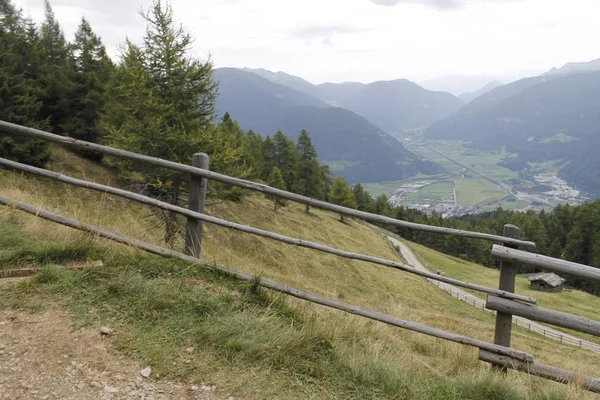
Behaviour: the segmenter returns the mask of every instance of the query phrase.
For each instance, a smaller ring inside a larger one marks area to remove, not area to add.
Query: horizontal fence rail
[[[332,299],[291,287],[287,285],[221,266],[209,264],[200,259],[113,232],[106,229],[82,222],[18,201],[13,201],[5,196],[0,196],[0,204],[11,207],[56,223],[100,236],[100,237],[138,248],[157,255],[178,259],[216,270],[244,281],[256,281],[259,286],[317,304],[374,320],[398,327],[461,344],[489,351],[494,354],[503,355],[527,363],[533,362],[533,356],[525,352],[476,339],[409,321],[402,320],[382,313],[366,309],[362,307]]]
[[[124,190],[100,184],[74,178],[58,173],[0,158],[0,165],[66,183],[75,186],[91,189],[129,199],[144,204],[153,206],[217,225],[272,239],[289,244],[312,249],[346,258],[369,262],[393,268],[431,279],[478,291],[499,296],[531,303],[536,303],[536,299],[534,298],[466,282],[428,272],[419,271],[411,266],[380,258],[337,249],[317,243],[290,237],[228,221],[180,207],[145,196]]]
[[[542,322],[586,333],[600,337],[600,322],[574,315],[553,310],[513,301],[494,296],[488,296],[485,307],[491,310],[519,316],[536,321]]]
[[[513,249],[500,245],[494,244],[491,253],[492,257],[504,261],[516,262],[528,265],[534,267],[546,270],[594,280],[600,280],[600,268],[596,268],[576,263],[541,255],[519,250]]]
[[[495,241],[510,244],[528,247],[536,247],[534,242],[496,235],[428,225],[409,222],[340,206],[271,187],[266,185],[221,174],[204,169],[185,165],[163,159],[152,157],[110,147],[66,137],[39,130],[18,125],[0,120],[0,131],[18,135],[23,135],[109,155],[121,158],[143,162],[160,167],[194,175],[251,190],[257,191],[329,211],[374,222],[382,223],[422,231]]]
[[[531,363],[526,363],[511,359],[507,357],[492,353],[484,350],[480,350],[479,359],[483,361],[513,369],[537,376],[557,382],[562,383],[580,384],[585,389],[596,393],[600,393],[600,379],[582,376],[576,374],[559,368],[535,362]]]
[[[528,331],[537,333],[543,336],[564,344],[595,352],[600,354],[600,343],[596,343],[591,341],[575,337],[568,334],[558,332],[553,329],[544,327],[543,325],[533,322],[528,319],[513,315],[512,319],[513,323],[528,330]],[[486,307],[486,301],[473,295],[464,295],[461,290],[455,289],[450,285],[446,285],[437,281],[429,280],[429,282],[435,285],[449,294],[453,297],[484,311],[496,314],[496,311]]]

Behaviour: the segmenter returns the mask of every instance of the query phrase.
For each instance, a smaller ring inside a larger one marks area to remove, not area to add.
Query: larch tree
[[[275,165],[281,170],[287,187],[290,188],[294,188],[298,169],[298,154],[296,146],[293,140],[284,135],[280,130],[273,136],[274,150],[274,159]]]
[[[260,178],[262,175],[264,155],[263,152],[264,141],[263,137],[259,134],[254,132],[253,130],[249,130],[246,134],[247,152],[247,158],[250,164],[254,167],[253,169],[252,178]]]
[[[346,180],[341,177],[336,177],[333,181],[332,187],[329,196],[329,201],[334,204],[350,208],[356,208],[356,202],[352,191]],[[340,220],[343,222],[344,218],[343,214],[340,214]]]
[[[274,166],[267,180],[267,184],[272,187],[279,189],[286,190],[286,185],[281,171],[278,167]],[[287,200],[271,195],[267,195],[267,198],[272,199],[274,203],[274,212],[277,212],[280,206],[282,207],[287,205]]]
[[[122,54],[121,61],[115,72],[103,121],[107,142],[112,146],[189,165],[194,153],[202,151],[211,156],[211,170],[232,175],[240,176],[243,149],[234,145],[213,122],[216,115],[215,106],[218,85],[212,79],[212,63],[210,59],[200,60],[189,54],[193,41],[191,35],[175,23],[171,6],[156,0],[147,12],[141,13],[147,24],[142,44],[138,46],[127,40]],[[116,161],[124,177],[142,183],[146,188],[148,193],[172,204],[184,205],[188,177],[182,174],[141,163],[126,161]],[[161,219],[165,226],[165,241],[171,245],[178,233],[183,233],[184,224],[171,213],[165,213]]]
[[[312,143],[310,136],[306,130],[302,130],[297,141],[297,148],[298,158],[296,179],[294,188],[296,193],[313,198],[322,199],[324,188],[320,168],[317,157],[317,153]],[[306,213],[310,212],[308,203],[305,208]]]
[[[369,192],[367,192],[361,184],[358,183],[353,186],[352,190],[357,204],[357,209],[361,211],[374,212],[374,207],[373,200]]]
[[[261,172],[261,177],[263,180],[267,180],[273,168],[273,167],[277,166],[276,154],[275,143],[271,137],[267,136],[262,143],[262,147],[261,151],[262,155]]]

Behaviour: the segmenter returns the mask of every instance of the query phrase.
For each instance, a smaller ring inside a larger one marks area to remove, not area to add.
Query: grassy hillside
[[[280,296],[199,267],[152,256],[0,207],[0,269],[26,265],[47,266],[36,278],[0,292],[0,307],[26,307],[34,312],[52,300],[72,312],[75,326],[114,325],[117,333],[109,339],[116,350],[150,364],[159,376],[206,384],[217,384],[221,393],[239,398],[295,398],[500,399],[575,399],[593,397],[580,390],[510,372],[507,379],[490,375],[489,366],[476,360],[478,351]],[[407,319],[487,340],[493,338],[493,317],[462,303],[415,276],[361,262],[351,261],[207,225],[203,245],[204,259]],[[6,171],[0,171],[0,193],[155,243],[161,242],[161,230],[155,226],[150,210],[127,201]],[[393,259],[397,256],[377,231],[356,222],[341,223],[336,214],[314,210],[308,215],[295,203],[275,214],[263,196],[252,195],[241,203],[214,203],[208,209],[212,215],[358,252]],[[552,342],[520,330],[514,337],[514,347],[534,353],[537,360],[592,375],[597,371],[597,356]],[[85,161],[59,148],[51,168],[96,181],[116,183],[114,172]],[[105,267],[81,272],[57,270],[56,265],[82,264],[101,258]],[[192,344],[197,351],[189,355],[183,350]]]
[[[586,317],[595,320],[600,320],[600,297],[581,291],[567,288],[558,293],[550,293],[530,289],[528,280],[522,276],[517,276],[516,283],[516,292],[536,298],[540,307],[549,308]],[[499,270],[486,267],[440,253],[436,251],[417,244],[411,243],[411,247],[422,261],[433,270],[440,269],[451,277],[491,287],[497,287],[499,280]],[[564,329],[562,330],[600,343],[600,338]],[[485,299],[485,294],[477,292],[473,293]]]

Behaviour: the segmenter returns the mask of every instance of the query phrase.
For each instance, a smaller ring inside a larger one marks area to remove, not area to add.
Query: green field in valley
[[[420,189],[408,195],[409,199],[420,200],[429,200],[440,201],[453,200],[453,187],[451,182],[447,181],[440,181],[427,186]]]
[[[518,173],[499,165],[505,158],[511,156],[505,149],[499,152],[472,149],[459,142],[433,141],[420,142],[413,147],[409,145],[410,150],[422,157],[437,163],[448,172],[444,175],[415,177],[408,180],[392,182],[370,183],[362,185],[375,197],[383,193],[388,194],[403,185],[418,182],[426,182],[430,185],[406,193],[401,202],[406,205],[415,204],[430,204],[434,206],[439,203],[453,201],[453,181],[456,186],[457,204],[467,206],[481,206],[491,210],[500,207],[508,209],[521,210],[528,206],[529,202],[512,198],[507,189],[488,180],[477,174],[483,174],[491,179],[503,182],[518,180]],[[461,163],[475,171],[467,169],[458,163]],[[453,160],[447,158],[436,152],[442,153]]]
[[[472,178],[465,178],[457,189],[458,203],[466,205],[490,205],[497,202],[509,194],[504,190],[503,191],[499,190],[497,186],[490,182],[482,178],[476,176]]]

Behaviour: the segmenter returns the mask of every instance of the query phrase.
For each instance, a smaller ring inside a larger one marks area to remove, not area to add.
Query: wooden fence
[[[590,279],[600,279],[600,271],[593,268],[520,251],[519,247],[535,247],[534,242],[520,240],[520,229],[507,224],[503,236],[413,223],[339,206],[249,181],[216,173],[208,170],[209,160],[204,153],[195,154],[191,166],[74,139],[1,121],[0,130],[11,134],[36,138],[117,157],[144,162],[160,167],[190,174],[190,192],[188,208],[180,207],[132,192],[73,178],[57,173],[0,158],[0,165],[9,168],[129,199],[147,205],[187,216],[186,254],[167,249],[43,210],[37,207],[0,196],[0,204],[12,207],[48,220],[163,256],[175,258],[213,268],[245,281],[255,280],[260,286],[318,304],[453,342],[480,348],[480,360],[492,363],[496,370],[515,369],[559,382],[580,382],[588,390],[600,393],[600,379],[580,376],[568,371],[535,362],[532,355],[510,347],[513,315],[525,315],[532,319],[598,335],[598,322],[571,315],[537,307],[535,298],[514,294],[517,262]],[[494,343],[488,342],[441,330],[314,294],[276,282],[224,267],[207,263],[200,259],[202,228],[204,222],[210,223],[290,244],[344,257],[382,265],[442,282],[489,294],[486,307],[497,311]],[[429,232],[489,240],[502,243],[493,247],[492,255],[502,261],[499,289],[491,288],[417,270],[410,266],[393,261],[337,249],[321,244],[286,236],[209,216],[203,213],[208,179],[272,195],[355,218]]]

